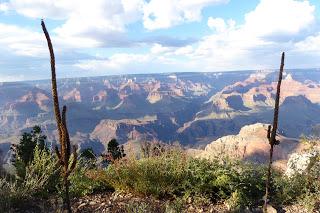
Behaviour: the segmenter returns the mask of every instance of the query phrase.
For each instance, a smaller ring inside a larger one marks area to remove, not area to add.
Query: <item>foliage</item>
[[[110,187],[106,183],[99,180],[99,175],[98,171],[91,169],[91,165],[89,164],[81,163],[81,160],[77,165],[74,171],[70,176],[70,192],[71,196],[78,197],[79,197],[91,194],[97,191],[106,190],[110,189]]]
[[[246,207],[254,207],[261,206],[264,193],[266,177],[266,166],[219,158],[212,160],[193,158],[185,154],[183,150],[176,148],[168,148],[156,155],[139,159],[126,157],[115,160],[107,169],[97,169],[87,158],[80,158],[74,172],[70,174],[70,196],[79,197],[102,191],[103,192],[113,190],[128,192],[134,195],[151,196],[158,198],[164,198],[168,200],[162,210],[168,212],[181,212],[185,203],[191,199],[193,203],[207,203],[224,202],[231,209],[235,211],[241,211]],[[33,154],[34,158],[26,168],[25,176],[18,178],[13,177],[0,180],[0,207],[4,209],[18,202],[32,198],[42,198],[51,195],[63,194],[63,178],[59,175],[61,171],[57,159],[48,152],[36,146]],[[319,162],[314,164],[307,172],[288,178],[279,171],[273,170],[271,180],[270,203],[275,206],[280,206],[298,203],[312,211],[316,208],[320,199]],[[132,203],[128,203],[127,207],[128,211],[148,212],[154,206]],[[69,160],[73,161],[73,154]]]
[[[94,152],[92,148],[87,148],[83,150],[82,150],[80,154],[80,157],[83,158],[87,159],[88,160],[92,160],[96,159],[96,154],[95,156]]]
[[[34,192],[49,193],[51,189],[52,190],[54,186],[54,182],[59,172],[59,168],[57,159],[48,152],[47,151],[36,146],[34,153],[34,158],[32,162],[27,166],[26,171],[26,175],[23,181],[23,185],[29,193]]]
[[[190,159],[190,160],[187,166],[187,177],[183,183],[183,190],[187,196],[203,196],[215,201],[228,199],[240,194],[241,196],[241,200],[237,199],[238,205],[243,206],[253,206],[257,204],[263,195],[265,179],[264,171],[262,166],[254,165],[247,163],[232,161],[222,164],[217,161],[212,161],[197,159]]]
[[[126,156],[125,152],[124,154],[124,149],[123,144],[121,147],[119,144],[116,139],[113,139],[109,141],[107,149],[109,156],[110,154],[111,159],[108,161],[111,161],[119,159]]]
[[[285,176],[278,180],[277,181],[277,187],[282,189],[280,190],[287,195],[285,196],[278,195],[279,198],[277,200],[283,204],[296,202],[299,203],[306,208],[311,212],[317,209],[320,209],[320,146],[320,141],[319,132],[314,132],[318,133],[307,137],[302,137],[301,141],[305,146],[304,153],[308,154],[313,153],[315,157],[310,161],[308,166],[306,170],[301,173],[297,173],[293,176],[287,177]]]
[[[165,144],[161,144],[161,143],[157,141],[152,141],[154,142],[142,142],[140,145],[140,146],[142,157],[146,158],[154,156],[158,156],[164,153],[169,147],[169,146]]]
[[[8,177],[0,179],[0,207],[3,207],[6,203],[6,206],[14,205],[18,202],[29,199],[33,197],[40,197],[47,196],[55,186],[56,182],[56,177],[59,171],[59,167],[57,165],[57,160],[47,151],[36,146],[34,152],[34,157],[25,170],[25,176],[16,178],[14,177]]]
[[[40,150],[45,149],[45,141],[47,137],[43,135],[40,126],[34,126],[30,133],[27,132],[23,133],[21,140],[20,138],[20,142],[16,147],[17,157],[20,162],[24,165],[26,166],[27,165],[33,160],[34,156],[34,152],[36,145]]]
[[[181,197],[186,198],[190,197],[197,198],[206,198],[213,201],[226,200],[233,196],[237,193],[241,195],[242,199],[237,201],[240,206],[255,206],[263,196],[264,192],[265,177],[264,172],[264,167],[244,163],[234,162],[226,164],[222,164],[217,161],[213,161],[190,158],[185,155],[180,151],[176,150],[172,150],[161,155],[148,158],[144,158],[139,160],[131,159],[125,159],[118,161],[109,167],[106,171],[106,179],[116,190],[120,190],[141,195],[151,195],[157,197]]]
[[[183,173],[184,161],[181,155],[177,155],[176,153],[168,153],[164,155],[151,158],[144,158],[139,160],[133,159],[125,159],[117,161],[115,163],[108,167],[106,174],[106,178],[111,185],[117,190],[122,190],[136,193],[142,195],[153,195],[157,197],[161,197],[167,195],[172,195],[176,189],[177,185],[183,180]]]

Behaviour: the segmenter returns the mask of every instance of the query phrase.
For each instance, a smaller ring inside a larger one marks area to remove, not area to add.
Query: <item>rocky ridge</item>
[[[248,125],[241,128],[240,132],[236,135],[230,135],[222,137],[212,142],[206,146],[204,151],[196,154],[196,156],[206,158],[212,158],[216,157],[227,156],[233,158],[245,160],[257,163],[265,163],[268,161],[269,153],[270,146],[267,137],[267,132],[268,124],[256,123],[257,124]],[[303,148],[303,144],[299,143],[299,141],[295,139],[285,137],[279,134],[277,135],[278,139],[280,140],[280,144],[274,148],[274,160],[277,161],[279,166],[284,167],[289,158],[290,154],[297,152]]]

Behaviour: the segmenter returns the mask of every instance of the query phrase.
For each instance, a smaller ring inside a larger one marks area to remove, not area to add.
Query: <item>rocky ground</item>
[[[92,195],[84,197],[74,200],[73,207],[74,212],[79,212],[83,213],[92,212],[101,212],[124,213],[176,213],[180,212],[191,213],[229,213],[227,205],[222,203],[218,204],[197,204],[193,200],[188,200],[186,204],[178,201],[162,200],[158,200],[151,197],[137,197],[130,194],[125,194],[111,193],[109,194],[104,194]],[[276,209],[268,205],[268,212],[273,213],[311,213],[307,210],[297,204],[295,205],[288,206]],[[245,209],[240,212],[251,213],[262,213],[262,209],[258,208],[253,210]]]
[[[227,207],[222,204],[217,204],[195,205],[191,200],[186,204],[182,204],[182,202],[176,201],[172,201],[163,199],[158,200],[151,197],[137,197],[130,194],[122,194],[114,193],[112,194],[103,194],[87,196],[76,200],[73,205],[74,212],[108,212],[123,213],[128,212],[132,213],[141,212],[153,212],[157,213],[168,212],[200,212],[208,212],[212,213],[219,212],[227,212]]]
[[[205,203],[199,204],[201,202],[195,202],[191,199],[184,203],[178,200],[158,199],[150,197],[140,197],[129,194],[114,193],[108,192],[110,193],[91,195],[73,199],[72,202],[72,211],[80,213],[147,213],[176,213],[180,212],[191,213],[228,213],[228,206],[222,203],[214,204],[210,203],[204,204]],[[22,203],[18,206],[14,207],[10,212],[37,213],[47,212],[45,213],[61,212],[61,205],[62,207],[61,199],[52,198],[52,199],[44,201],[34,200],[27,203]],[[297,204],[291,206],[287,206],[283,208],[275,209],[269,205],[268,212],[273,213],[311,213],[301,206]],[[245,209],[240,212],[251,213],[262,213],[261,207],[253,210]],[[314,211],[315,213],[319,213],[320,211]]]

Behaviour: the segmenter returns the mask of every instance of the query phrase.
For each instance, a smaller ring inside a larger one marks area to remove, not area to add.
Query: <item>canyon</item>
[[[68,124],[73,143],[77,144],[82,148],[92,147],[97,154],[104,151],[109,140],[115,138],[122,144],[133,142],[157,141],[167,143],[178,143],[187,148],[198,148],[203,149],[214,141],[217,145],[220,137],[238,134],[243,127],[258,123],[269,124],[272,118],[277,74],[274,70],[262,71],[236,71],[232,72],[145,74],[59,79],[58,84],[61,104],[68,105]],[[56,128],[52,112],[51,87],[49,79],[36,81],[0,83],[0,149],[5,151],[10,147],[10,143],[17,143],[21,134],[36,125],[40,125],[49,142],[55,143],[57,136]],[[295,142],[302,135],[310,135],[320,127],[320,71],[316,69],[306,70],[286,70],[282,87],[280,108],[279,133],[285,138],[292,138]]]

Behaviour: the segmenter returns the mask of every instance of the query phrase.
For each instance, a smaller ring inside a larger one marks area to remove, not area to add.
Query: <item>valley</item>
[[[69,108],[68,117],[69,130],[74,144],[78,144],[81,148],[92,147],[98,153],[103,152],[109,140],[116,138],[122,145],[131,142],[158,141],[166,143],[173,143],[178,142],[188,148],[202,148],[221,137],[238,133],[243,126],[258,123],[270,123],[272,117],[276,84],[276,74],[272,71],[239,71],[238,72],[146,74],[63,79],[59,80],[58,88],[62,104],[66,104]],[[7,151],[9,143],[17,143],[20,134],[35,125],[40,125],[48,137],[48,141],[54,142],[58,139],[52,111],[52,104],[50,86],[50,81],[46,80],[36,81],[5,83],[0,83],[0,149]],[[320,71],[315,69],[307,70],[286,70],[281,97],[279,132],[285,137],[298,139],[302,134],[309,135],[320,123]]]

